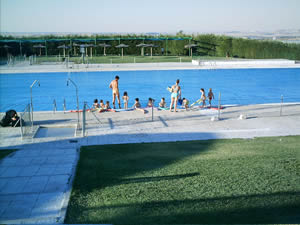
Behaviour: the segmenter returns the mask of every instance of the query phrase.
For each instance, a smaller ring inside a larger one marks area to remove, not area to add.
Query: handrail
[[[93,115],[99,123],[101,126],[101,121],[99,119],[95,114],[94,112],[90,110],[90,112],[92,112]],[[86,101],[85,104],[89,109],[91,109],[91,108],[87,103]]]
[[[69,77],[67,80],[67,86],[69,86],[69,81],[75,86],[76,92],[77,107],[77,118],[78,116],[77,120],[78,119],[77,123],[78,129],[80,125],[79,122],[79,107],[78,92],[78,88],[74,81],[72,81]]]
[[[33,125],[33,107],[32,98],[33,100],[32,95],[32,89],[35,84],[38,83],[38,84],[40,88],[40,81],[39,80],[35,80],[30,87],[30,91],[31,101],[30,106],[31,104],[31,117],[32,127]]]

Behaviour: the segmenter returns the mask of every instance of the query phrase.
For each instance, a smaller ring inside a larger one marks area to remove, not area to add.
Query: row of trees
[[[198,53],[201,55],[219,56],[221,57],[228,56],[240,58],[259,59],[263,59],[282,58],[287,59],[300,60],[300,44],[289,44],[277,41],[270,41],[252,40],[240,38],[234,38],[225,36],[207,35],[199,35],[193,39],[199,44]]]
[[[79,39],[87,39],[86,44],[96,44],[105,43],[112,46],[106,49],[106,55],[120,55],[120,49],[114,47],[122,43],[130,46],[124,50],[126,55],[140,55],[140,49],[135,46],[141,43],[157,45],[153,49],[153,55],[176,55],[185,56],[189,55],[189,49],[185,48],[185,46],[194,42],[197,46],[193,48],[193,55],[223,57],[229,56],[230,57],[258,59],[275,58],[280,58],[300,60],[300,44],[288,44],[276,41],[268,41],[252,40],[240,38],[234,38],[226,36],[219,36],[211,34],[203,35],[197,35],[189,36],[182,33],[173,36],[167,36],[170,38],[191,37],[192,40],[187,39],[181,40],[147,40],[147,38],[166,38],[166,36],[153,37],[137,35],[130,35],[118,36],[114,35],[108,36],[98,35],[93,37],[73,35],[69,35],[62,37],[52,36],[32,37],[20,38],[20,40],[32,40],[27,42],[22,42],[21,46],[17,39],[13,37],[6,37],[0,36],[0,57],[6,57],[7,53],[17,56],[21,53],[26,55],[39,54],[39,49],[33,48],[37,43],[31,41],[36,39],[40,40],[42,39],[47,41],[41,44],[47,46],[47,55],[55,55],[62,54],[62,50],[57,48],[60,45],[69,45],[75,42],[70,40]],[[103,48],[99,47],[95,47],[92,54],[103,55]],[[68,54],[75,55],[74,47],[67,51]],[[15,40],[18,42],[5,42],[2,40]],[[145,53],[149,55],[150,49],[146,48]],[[120,40],[108,40],[114,38],[120,38]],[[104,42],[96,39],[106,39]],[[45,53],[45,49],[42,49],[43,56]],[[78,48],[76,54],[77,56],[79,53]],[[54,39],[56,41],[50,41]]]

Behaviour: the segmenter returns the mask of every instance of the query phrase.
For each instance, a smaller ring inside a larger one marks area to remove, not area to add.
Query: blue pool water
[[[15,74],[0,74],[0,111],[4,112],[9,109],[23,110],[26,104],[30,102],[30,86],[34,80],[39,80],[41,86],[36,85],[32,88],[34,111],[44,111],[53,110],[53,101],[56,100],[57,106],[57,110],[63,110],[63,103],[65,98],[68,111],[76,108],[76,96],[75,87],[72,85],[67,86],[67,79],[70,78],[77,84],[80,104],[81,109],[85,100],[92,106],[94,98],[112,101],[111,90],[108,86],[110,82],[117,74],[120,78],[119,85],[121,96],[125,90],[130,96],[129,106],[134,105],[134,98],[138,97],[143,105],[145,106],[149,97],[155,98],[157,105],[161,97],[165,97],[167,102],[170,103],[170,94],[165,88],[174,84],[177,78],[181,80],[180,84],[182,88],[182,97],[189,99],[191,103],[200,98],[200,88],[204,88],[207,94],[208,88],[212,88],[216,98],[213,103],[217,105],[217,99],[220,91],[221,92],[222,104],[244,104],[278,103],[282,94],[285,102],[300,102],[300,69],[230,69],[226,70],[181,70],[159,71],[133,71],[111,72],[87,72],[53,73]]]

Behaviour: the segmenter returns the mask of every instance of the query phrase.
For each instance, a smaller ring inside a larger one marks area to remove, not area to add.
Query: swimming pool
[[[177,78],[180,79],[180,84],[182,88],[182,97],[189,99],[191,103],[200,98],[200,88],[204,88],[207,94],[208,88],[212,88],[216,98],[213,103],[217,105],[217,99],[220,91],[221,93],[222,104],[243,104],[278,103],[282,94],[285,102],[300,102],[300,69],[241,69],[195,70],[142,71],[92,72],[51,73],[15,74],[0,74],[0,111],[3,112],[9,109],[23,110],[26,104],[30,102],[30,86],[34,80],[40,80],[40,88],[37,84],[32,88],[34,111],[44,111],[53,110],[53,102],[55,98],[57,106],[57,110],[63,110],[63,103],[65,98],[67,110],[76,109],[76,96],[75,87],[71,84],[67,87],[67,79],[71,78],[78,87],[78,91],[80,106],[81,109],[85,100],[92,106],[94,98],[112,101],[111,90],[108,86],[110,82],[117,74],[120,78],[119,85],[121,96],[126,90],[130,98],[129,102],[129,106],[134,105],[134,98],[138,97],[144,107],[149,97],[155,98],[157,105],[161,97],[165,97],[167,102],[170,103],[170,94],[165,88],[174,84]]]

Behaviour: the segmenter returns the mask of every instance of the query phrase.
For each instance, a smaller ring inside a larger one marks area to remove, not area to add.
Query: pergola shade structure
[[[5,45],[1,47],[5,48],[7,55],[8,58],[9,54],[8,49],[13,47],[6,45]]]
[[[158,45],[150,44],[146,44],[148,45],[144,47],[150,47],[150,53],[152,59],[152,51],[153,47],[158,47]]]
[[[123,59],[123,48],[125,48],[129,47],[129,45],[121,44],[115,47],[117,48],[121,48],[122,50],[121,51],[121,55]]]
[[[76,55],[76,47],[79,47],[80,45],[81,44],[73,43],[72,42],[73,50],[73,54]]]
[[[111,47],[111,45],[105,43],[101,43],[100,45],[99,43],[99,46],[104,48],[104,50],[103,55],[106,56],[106,48]]]
[[[148,46],[147,44],[142,43],[137,45],[136,46],[136,47],[140,47],[141,49],[141,56],[144,56],[144,48]]]
[[[87,47],[90,47],[90,56],[92,59],[93,55],[92,50],[95,46],[96,47],[98,46],[93,44],[88,44]]]
[[[61,45],[56,48],[63,49],[64,58],[65,56],[66,58],[66,54],[65,50],[70,48],[70,47],[64,44],[65,45]]]
[[[41,44],[45,46],[45,55],[48,56],[48,54],[53,55],[57,54],[57,45],[68,45],[70,51],[72,48],[72,55],[78,55],[78,47],[82,44],[92,44],[102,47],[100,43],[108,44],[112,46],[105,46],[105,48],[115,46],[116,41],[119,45],[123,42],[125,45],[129,41],[136,41],[134,45],[128,47],[135,48],[136,44],[140,43],[151,42],[152,44],[156,44],[160,47],[164,49],[164,52],[167,56],[170,52],[168,51],[169,41],[189,41],[190,44],[193,37],[160,37],[156,36],[142,37],[114,37],[109,36],[105,37],[83,38],[52,38],[46,39],[14,38],[4,39],[0,40],[0,44],[2,49],[4,44],[8,44],[12,43],[10,52],[17,53],[18,51],[20,55],[27,54],[32,54],[33,45],[28,46],[30,43],[35,44]],[[130,53],[135,52],[131,48]],[[142,47],[143,51],[145,47],[152,47],[148,46]],[[65,49],[68,49],[67,47],[63,49],[65,53]],[[3,54],[5,51],[1,51],[1,54]],[[95,51],[93,49],[93,55]],[[24,48],[23,46],[28,45]],[[123,53],[124,55],[124,48]]]
[[[41,44],[37,44],[39,45],[34,45],[33,48],[38,48],[40,53],[39,56],[41,56],[41,49],[43,48],[47,48]]]
[[[186,46],[184,47],[189,49],[189,56],[193,57],[191,56],[193,56],[192,50],[193,51],[192,49],[196,47],[198,47],[198,45],[194,44],[193,44],[184,45]]]

